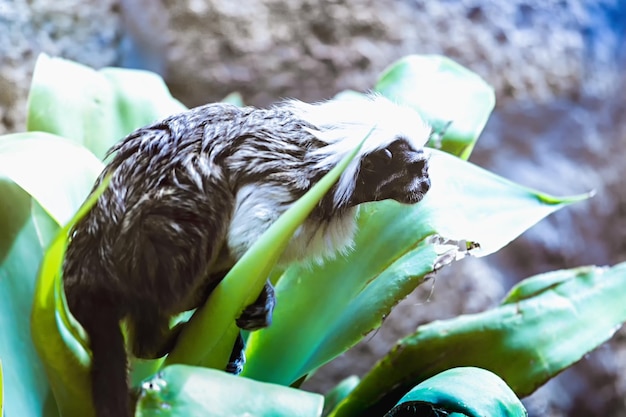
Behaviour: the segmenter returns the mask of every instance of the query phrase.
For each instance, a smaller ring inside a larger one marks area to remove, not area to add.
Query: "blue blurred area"
[[[120,66],[128,68],[149,70],[165,76],[166,70],[165,58],[167,51],[167,41],[165,37],[167,32],[167,14],[159,13],[159,9],[154,7],[144,0],[120,0],[120,8],[123,27],[119,53]]]
[[[622,61],[626,55],[626,1],[622,0],[609,0],[607,1],[591,1],[587,3],[587,12],[590,18],[590,22],[584,22],[582,33],[589,52],[594,55],[594,59],[612,59]],[[611,51],[615,54],[612,56],[597,56],[605,51]]]

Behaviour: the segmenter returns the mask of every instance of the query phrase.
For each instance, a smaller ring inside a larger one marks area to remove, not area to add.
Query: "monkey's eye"
[[[390,150],[386,148],[383,151],[384,159],[385,159],[387,163],[391,162],[392,156],[393,156]]]

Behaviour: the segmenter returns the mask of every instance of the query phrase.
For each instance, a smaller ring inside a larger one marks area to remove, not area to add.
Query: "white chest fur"
[[[292,198],[282,187],[256,184],[243,187],[237,194],[235,208],[228,232],[228,246],[231,254],[238,260],[246,251],[292,203]],[[280,259],[279,263],[286,264],[296,261],[306,261],[319,262],[350,250],[356,229],[356,208],[352,208],[342,215],[327,221],[320,222],[308,220],[297,229],[288,246]]]

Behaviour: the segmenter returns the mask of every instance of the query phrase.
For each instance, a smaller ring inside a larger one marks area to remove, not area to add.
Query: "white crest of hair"
[[[431,133],[431,129],[416,111],[408,107],[400,105],[378,94],[368,94],[363,96],[353,96],[310,104],[295,100],[287,101],[287,106],[296,116],[314,126],[309,132],[328,145],[320,148],[312,153],[320,158],[318,166],[322,168],[335,166],[347,155],[369,134],[359,153],[352,161],[342,175],[337,185],[334,201],[338,205],[346,202],[353,192],[361,159],[366,155],[387,146],[397,139],[404,138],[415,150],[423,148]]]

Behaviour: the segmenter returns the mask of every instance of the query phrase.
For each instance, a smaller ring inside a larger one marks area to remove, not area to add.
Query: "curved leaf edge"
[[[88,376],[88,370],[91,363],[88,339],[83,328],[73,317],[67,306],[63,289],[61,268],[71,229],[91,208],[108,185],[109,180],[107,176],[87,199],[69,223],[61,229],[43,256],[35,289],[31,317],[31,336],[36,350],[43,364],[50,385],[58,406],[64,415],[92,415],[90,383]],[[56,328],[57,332],[50,332],[51,328]],[[80,401],[76,401],[76,396],[81,397]]]
[[[465,160],[469,158],[495,106],[496,98],[494,89],[478,74],[448,57],[440,54],[410,54],[402,57],[387,66],[380,74],[375,86],[375,90],[390,98],[410,106],[418,111],[422,116],[433,128],[433,134],[428,142],[428,146],[444,151]],[[395,89],[394,84],[401,84],[406,81],[402,78],[399,80],[389,81],[395,71],[405,71],[409,68],[428,68],[434,75],[444,72],[455,74],[455,77],[464,80],[463,84],[471,87],[473,91],[483,90],[482,98],[484,102],[484,113],[478,117],[473,129],[468,138],[459,138],[449,129],[450,125],[454,124],[454,120],[444,119],[432,114],[425,105],[413,101],[413,97],[419,93],[412,90],[412,95],[392,94],[389,90]]]
[[[214,417],[229,417],[233,415],[263,415],[281,417],[319,417],[322,412],[324,398],[319,394],[288,387],[256,381],[248,378],[240,377],[218,370],[186,365],[170,365],[143,383],[137,404],[136,415],[142,417],[169,415],[190,415],[193,409],[193,415],[210,415]]]
[[[489,369],[503,378],[520,397],[526,396],[610,338],[626,320],[626,308],[621,301],[626,294],[626,262],[610,267],[584,267],[552,272],[528,278],[533,285],[527,295],[514,300],[509,295],[502,305],[481,313],[463,315],[452,319],[436,321],[420,326],[415,333],[404,338],[362,378],[361,382],[330,415],[336,417],[361,416],[364,411],[379,412],[384,405],[388,407],[405,393],[411,383],[415,384],[447,364],[451,366],[480,366]],[[402,371],[395,377],[399,365],[408,359],[411,352],[416,355],[413,377]],[[515,348],[514,355],[508,358],[501,355],[512,342]],[[546,322],[559,325],[549,330],[539,327]],[[478,360],[458,359],[468,351],[469,358],[483,358]],[[602,311],[602,306],[612,313],[608,319]],[[519,332],[538,335],[536,340],[531,336],[520,336]],[[594,325],[582,325],[580,320],[591,321]],[[430,350],[436,356],[431,360],[426,356]],[[528,322],[524,327],[519,323],[522,319]],[[569,344],[557,343],[566,338]],[[526,347],[518,345],[528,339]],[[503,332],[510,334],[505,341]],[[386,381],[382,387],[377,381]],[[476,339],[473,334],[484,335]],[[606,296],[613,300],[609,304]],[[543,350],[535,351],[544,345]],[[545,281],[539,280],[544,275]]]
[[[404,395],[385,417],[398,417],[423,416],[422,411],[429,411],[434,416],[456,413],[469,417],[497,416],[502,417],[527,417],[527,412],[523,405],[508,385],[499,376],[485,369],[473,367],[460,367],[449,369],[429,378],[417,385]],[[411,410],[415,406],[415,410]]]
[[[1,357],[0,359],[0,416],[4,416],[4,381],[2,364]]]

